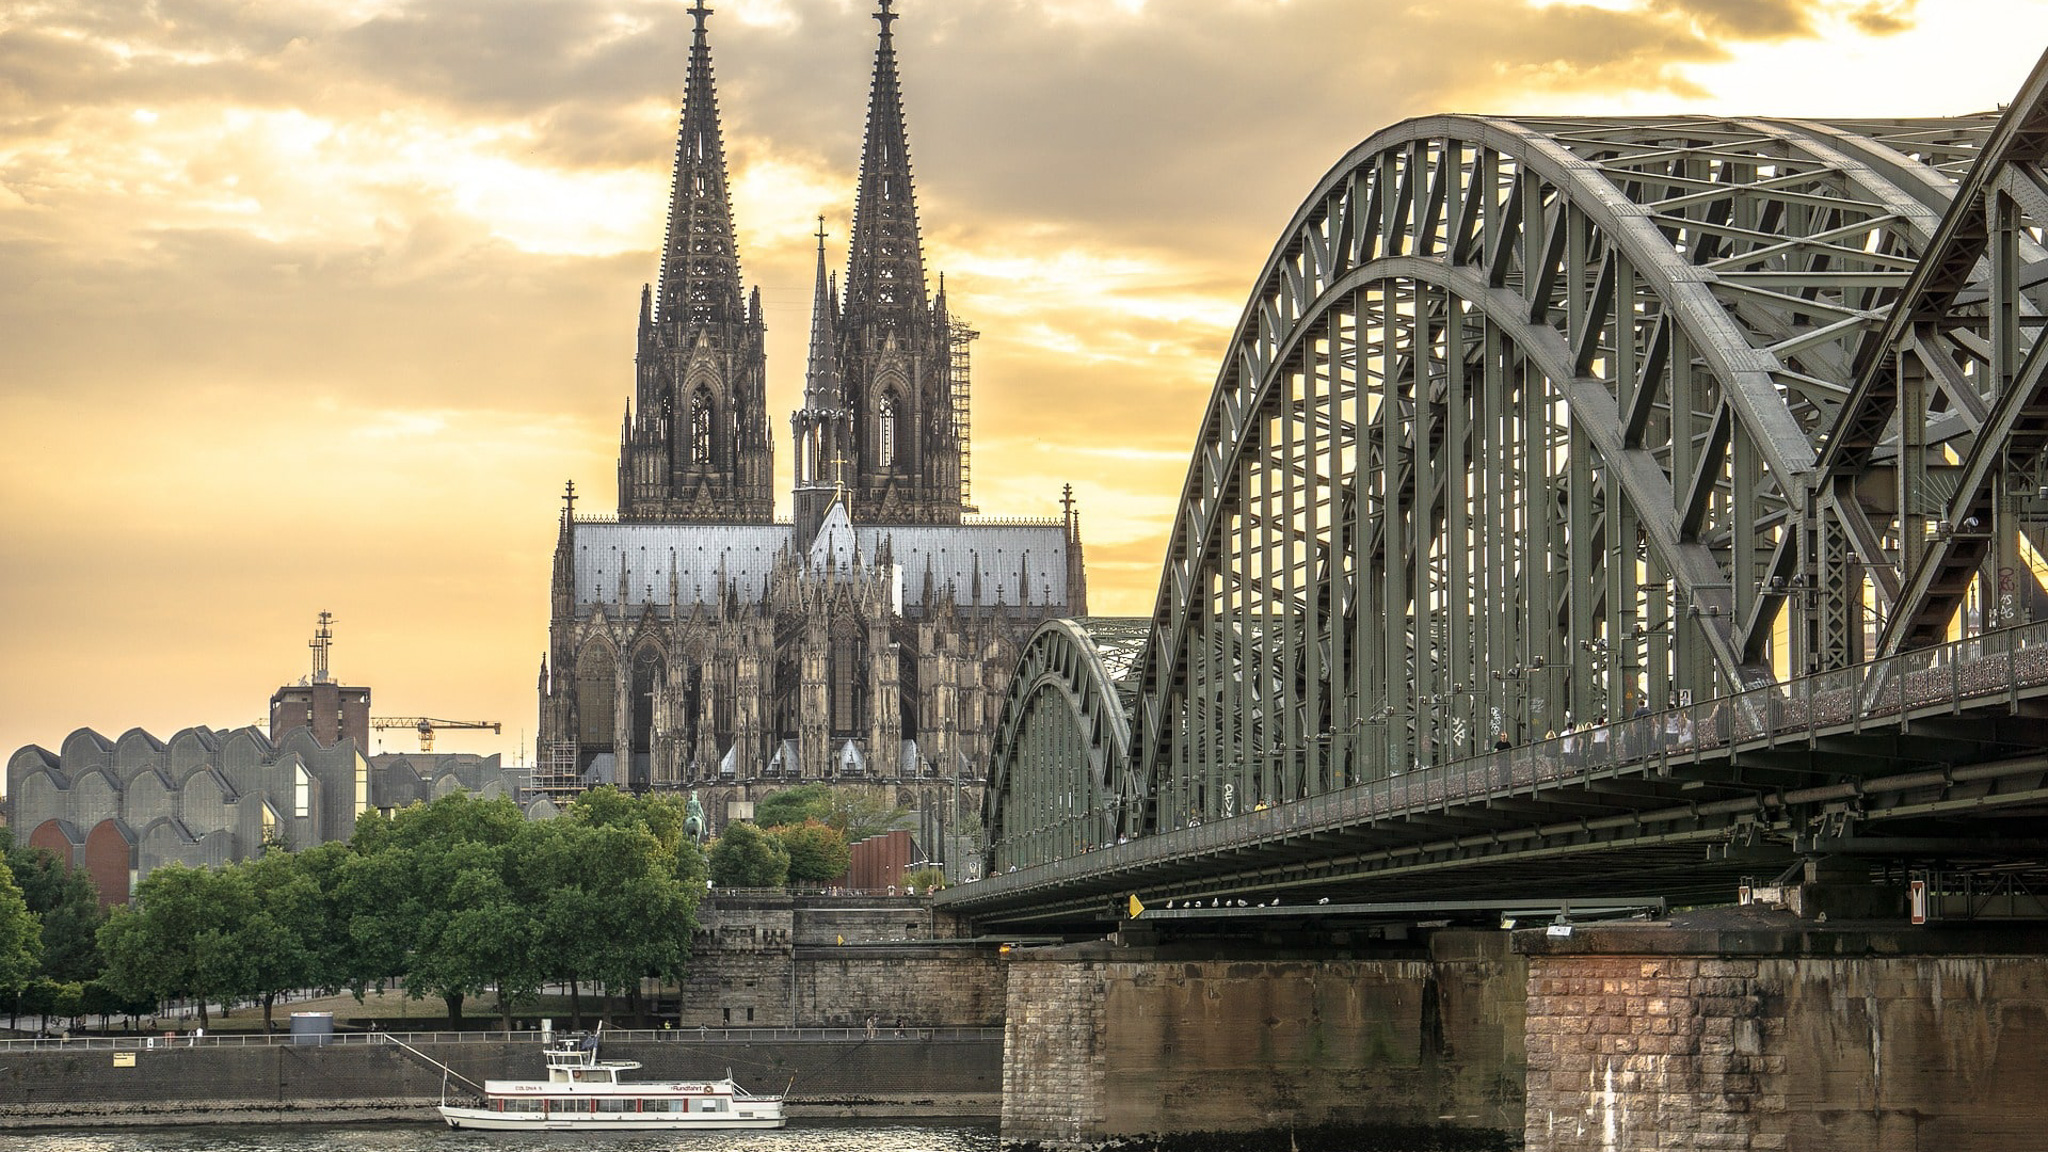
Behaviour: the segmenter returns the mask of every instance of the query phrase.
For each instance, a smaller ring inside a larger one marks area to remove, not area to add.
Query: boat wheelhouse
[[[470,1105],[440,1104],[439,1111],[451,1128],[498,1130],[587,1130],[594,1131],[774,1128],[785,1126],[782,1096],[754,1096],[730,1079],[689,1081],[625,1081],[620,1074],[642,1067],[638,1061],[599,1060],[596,1036],[562,1038],[544,1048],[548,1076],[545,1081],[486,1080],[482,1097]]]

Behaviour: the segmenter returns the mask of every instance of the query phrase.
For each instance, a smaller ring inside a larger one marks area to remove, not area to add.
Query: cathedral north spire
[[[821,277],[817,314],[830,321],[829,331],[814,320],[811,381],[831,386],[837,418],[831,429],[808,407],[796,417],[800,436],[807,427],[838,438],[836,452],[819,442],[799,449],[798,524],[806,525],[804,483],[821,484],[827,467],[844,482],[857,521],[928,524],[958,524],[965,507],[963,465],[967,389],[965,342],[971,336],[926,295],[923,259],[893,32],[893,0],[881,0],[874,16],[879,26],[843,297],[834,300]],[[833,377],[818,369],[821,337],[831,342]],[[821,468],[808,474],[801,469],[806,453]]]

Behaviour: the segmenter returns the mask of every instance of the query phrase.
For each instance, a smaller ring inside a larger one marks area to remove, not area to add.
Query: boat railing
[[[545,1037],[554,1044],[560,1033],[493,1030],[391,1032],[381,1031],[342,1031],[321,1035],[228,1032],[215,1034],[76,1036],[68,1038],[0,1038],[0,1053],[45,1050],[56,1052],[107,1051],[141,1051],[169,1048],[331,1046],[356,1047],[391,1043],[392,1039],[410,1045],[537,1043]],[[604,1029],[605,1046],[655,1043],[710,1044],[765,1044],[867,1041],[881,1043],[1001,1041],[1003,1028],[891,1026],[863,1027],[691,1027],[656,1029]]]

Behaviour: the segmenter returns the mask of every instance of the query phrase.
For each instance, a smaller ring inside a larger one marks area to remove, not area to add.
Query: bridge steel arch
[[[1125,807],[1065,835],[1031,821],[990,823],[993,867],[1045,864],[1117,834],[1164,832],[1456,761],[1598,720],[1719,696],[2026,619],[2043,607],[2048,495],[2039,442],[2048,435],[2048,357],[2036,353],[2048,202],[2048,89],[2038,68],[2008,115],[1916,120],[1417,118],[1369,137],[1323,177],[1276,243],[1233,335],[1196,440],[1146,637],[1131,672],[1128,765],[1114,742],[1088,745],[1089,773]],[[1061,771],[1021,710],[1043,677],[1012,692],[991,809],[1026,810],[1031,773]]]
[[[1141,669],[1134,755],[1159,829],[1302,798],[1581,724],[1846,663],[1855,639],[1824,628],[1807,555],[1819,461],[1888,312],[1938,231],[1955,167],[1981,150],[1993,118],[1830,125],[1768,120],[1516,120],[1442,116],[1405,122],[1366,140],[1324,178],[1283,234],[1240,321],[1196,442]]]
[[[989,860],[991,870],[1068,856],[1110,843],[1140,830],[1142,788],[1128,773],[1132,695],[1129,673],[1147,630],[1143,619],[1087,618],[1048,620],[1027,641],[1003,703],[992,746],[987,820],[989,841],[1004,847]]]

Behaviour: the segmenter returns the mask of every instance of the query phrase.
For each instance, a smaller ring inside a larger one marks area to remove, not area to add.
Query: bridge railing
[[[975,897],[1060,883],[1063,878],[1247,846],[1310,832],[1445,808],[1512,791],[1554,785],[1626,768],[1665,773],[1674,765],[1720,758],[1730,746],[1771,744],[1841,731],[1896,725],[1900,719],[2017,700],[2029,690],[2048,688],[2048,620],[1879,659],[1852,668],[1812,674],[1693,704],[1620,719],[1539,742],[1433,766],[1413,766],[1333,791],[1164,831],[975,882]]]

